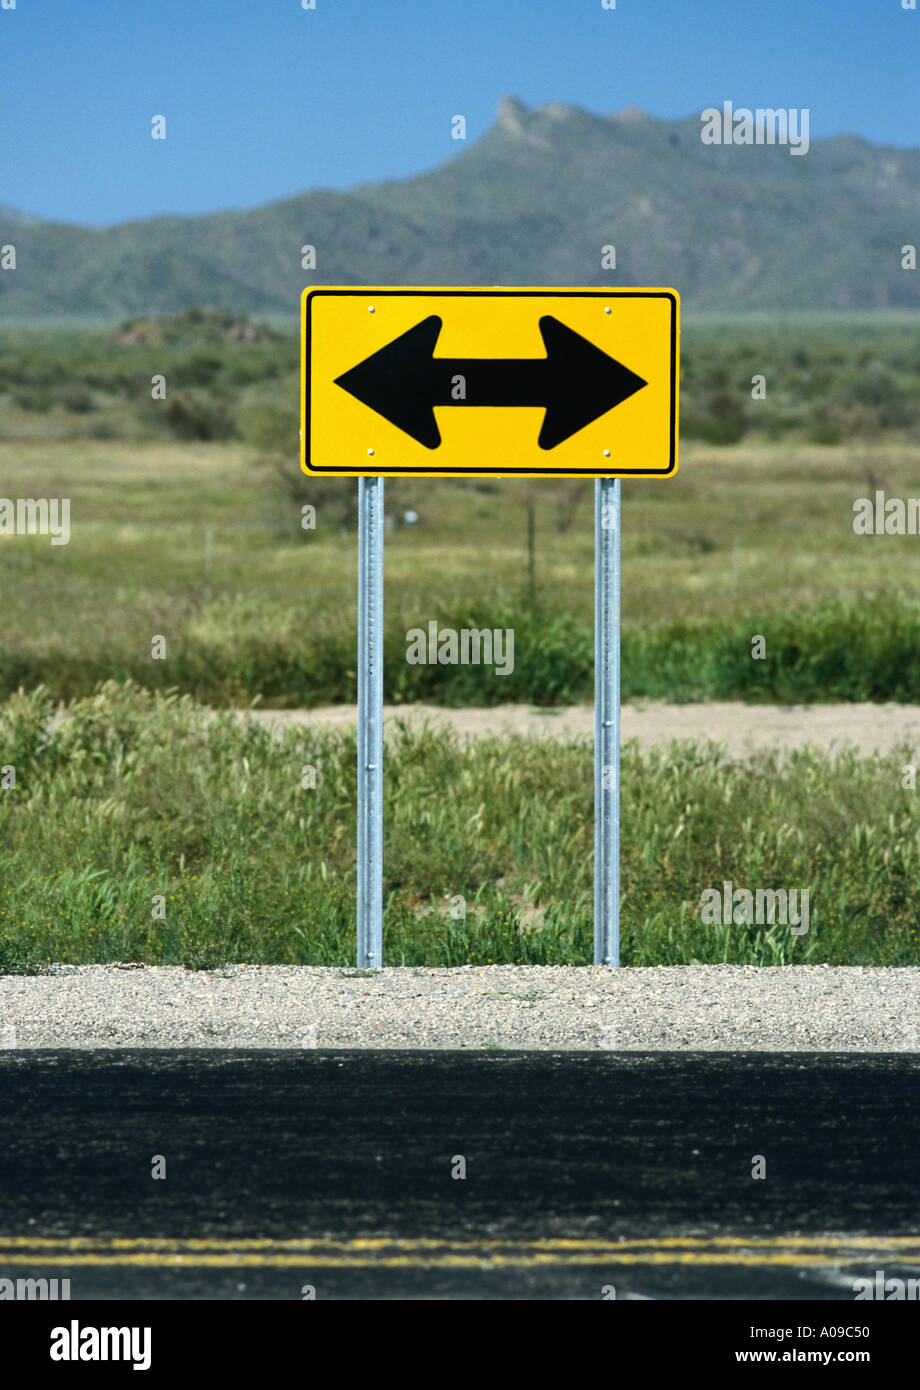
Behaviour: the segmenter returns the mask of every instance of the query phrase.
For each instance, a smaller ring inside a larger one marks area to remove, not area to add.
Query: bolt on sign
[[[348,476],[534,476],[665,477],[677,472],[679,296],[671,289],[449,288],[346,287],[307,288],[302,297],[301,466],[306,473]]]

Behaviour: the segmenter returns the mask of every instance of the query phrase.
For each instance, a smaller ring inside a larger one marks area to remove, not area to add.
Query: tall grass
[[[225,962],[344,964],[354,960],[355,735],[292,728],[278,736],[227,713],[211,718],[187,696],[108,683],[57,720],[46,690],[13,697],[0,707],[0,760],[8,786],[0,792],[0,970],[38,970],[47,962],[139,961],[209,967]],[[627,966],[693,962],[917,964],[920,958],[915,887],[920,869],[919,795],[901,787],[904,753],[868,758],[807,750],[731,763],[713,746],[678,743],[645,754],[626,746],[622,782],[622,959]],[[443,731],[402,728],[388,742],[385,778],[385,957],[388,964],[427,965],[500,962],[589,963],[592,957],[592,753],[589,743],[507,738],[461,743]],[[784,926],[707,926],[700,921],[699,894],[729,878],[736,887],[810,889],[810,930],[797,938]],[[304,765],[316,767],[316,788],[302,787]]]
[[[622,695],[625,700],[646,697],[685,701],[724,699],[802,703],[817,701],[920,701],[920,600],[893,592],[863,599],[841,598],[780,612],[756,611],[724,619],[706,618],[647,623],[625,621],[622,631]],[[206,620],[191,614],[185,626],[169,628],[168,661],[151,660],[148,639],[126,632],[88,642],[72,654],[40,641],[8,652],[0,668],[0,696],[44,684],[62,698],[82,697],[114,673],[151,689],[179,688],[204,703],[222,707],[247,705],[257,697],[270,707],[305,707],[356,700],[355,632],[335,615],[319,615],[307,625],[294,625],[289,614],[266,606],[229,604]],[[513,671],[499,676],[492,665],[408,664],[406,633],[421,620],[418,613],[390,616],[385,628],[384,695],[390,702],[428,701],[448,706],[490,706],[511,700],[550,707],[593,700],[593,631],[590,621],[574,614],[500,599],[493,605],[481,603],[437,609],[439,627],[514,630]],[[753,659],[752,637],[765,637],[766,657]]]

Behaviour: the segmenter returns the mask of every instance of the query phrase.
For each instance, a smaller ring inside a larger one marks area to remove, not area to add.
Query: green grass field
[[[287,730],[281,738],[227,713],[212,721],[189,699],[111,684],[52,725],[52,703],[40,693],[12,698],[0,710],[5,765],[16,768],[16,785],[0,792],[0,970],[37,970],[45,963],[127,960],[209,967],[225,962],[344,964],[354,961],[355,744],[353,735]],[[646,754],[625,748],[622,783],[622,962],[627,965],[733,962],[917,965],[920,921],[914,889],[920,861],[920,808],[916,793],[901,788],[901,754],[878,758],[798,752],[782,765],[771,755],[730,763],[714,746],[675,745]],[[443,732],[402,730],[387,751],[385,782],[385,956],[387,964],[588,963],[592,960],[593,757],[589,743],[490,739],[462,745]],[[699,895],[727,878],[737,887],[809,889],[810,929],[798,937],[787,926],[703,925]],[[315,787],[303,787],[305,765],[316,768]]]
[[[355,751],[353,737],[291,733],[278,741],[226,714],[206,728],[201,705],[302,707],[355,699],[356,545],[350,514],[356,483],[301,480],[291,466],[293,341],[281,332],[230,345],[220,324],[145,325],[130,345],[79,332],[0,335],[0,497],[69,497],[72,539],[0,534],[0,770],[0,811],[0,970],[37,969],[47,962],[129,959],[208,966],[224,961],[351,962],[354,949]],[[920,495],[916,336],[900,321],[871,323],[850,338],[834,323],[783,329],[752,321],[688,331],[681,464],[676,479],[623,483],[623,698],[920,701],[920,536],[855,536],[853,501],[880,488],[897,497]],[[920,840],[915,794],[901,788],[901,756],[875,760],[807,754],[729,764],[710,746],[623,754],[623,963],[746,962],[917,963],[918,917],[912,902]],[[590,482],[498,480],[387,483],[385,694],[393,702],[562,704],[593,699],[593,496]],[[482,741],[465,748],[444,735],[404,733],[388,753],[386,788],[386,956],[391,964],[591,960],[592,793],[590,747],[558,742]],[[730,877],[738,887],[810,889],[811,929],[799,938],[785,928],[708,927],[699,920],[699,894]],[[514,627],[515,670],[406,664],[406,633],[435,619],[443,626]],[[143,403],[151,372],[164,367],[181,384],[168,420]],[[758,364],[771,383],[767,412],[745,399]],[[317,505],[316,532],[300,530],[300,505]],[[318,767],[317,788],[301,788],[302,765]],[[532,584],[528,551],[528,508],[535,518]],[[753,636],[766,638],[766,660],[751,659]],[[73,702],[64,722],[50,720],[57,701]],[[166,660],[152,659],[153,638],[165,638]],[[398,524],[411,507],[419,524]]]
[[[101,679],[129,677],[152,688],[180,688],[213,705],[307,706],[355,699],[355,535],[318,506],[316,532],[301,532],[299,505],[280,488],[273,470],[236,442],[80,441],[22,437],[0,441],[2,495],[71,497],[71,541],[54,547],[46,537],[0,536],[2,619],[1,694],[42,683],[63,700],[90,693]],[[899,497],[920,494],[920,447],[901,441],[857,447],[758,442],[724,448],[688,443],[675,479],[623,483],[623,697],[791,699],[920,699],[916,630],[920,607],[920,536],[856,536],[852,530],[853,500],[880,487]],[[401,480],[388,491],[394,513],[414,507],[421,522],[389,532],[386,543],[386,698],[462,704],[573,702],[592,699],[593,503],[590,483],[570,491],[565,482]],[[515,670],[504,678],[483,667],[407,665],[405,633],[433,619],[449,626],[515,627]],[[535,507],[535,605],[528,586],[527,501]],[[767,637],[767,660],[750,657],[752,635]],[[166,660],[151,657],[153,636],[166,637]]]
[[[47,538],[0,535],[1,695],[42,683],[63,700],[90,693],[100,680],[130,678],[150,688],[179,688],[212,705],[306,706],[355,698],[355,481],[302,478],[297,467],[297,338],[289,329],[237,322],[231,315],[189,311],[172,319],[134,322],[120,330],[6,328],[0,334],[0,496],[70,497],[72,539],[54,548]],[[681,465],[676,479],[623,483],[623,697],[799,699],[920,699],[920,674],[914,640],[920,604],[914,557],[920,537],[853,535],[853,501],[879,488],[901,497],[920,492],[920,347],[910,319],[873,315],[858,319],[690,321],[682,334]],[[387,507],[396,521],[411,507],[421,518],[416,527],[394,527],[386,542],[386,695],[392,701],[564,703],[592,698],[593,530],[590,482],[401,480],[387,484]],[[506,677],[472,666],[408,666],[406,631],[434,619],[446,626],[514,627],[516,669]],[[152,373],[170,379],[167,402],[149,400]],[[529,582],[528,507],[535,516],[534,586]],[[317,505],[316,532],[300,530],[301,503]],[[749,656],[755,633],[767,638],[766,661]],[[751,378],[764,374],[768,398],[752,400]],[[166,638],[166,660],[151,659],[151,639]]]

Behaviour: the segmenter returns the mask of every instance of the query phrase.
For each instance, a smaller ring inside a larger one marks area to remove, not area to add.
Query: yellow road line
[[[781,1253],[654,1252],[625,1254],[612,1249],[606,1253],[588,1252],[567,1256],[551,1253],[473,1255],[446,1252],[428,1257],[414,1255],[366,1256],[239,1254],[200,1254],[192,1256],[155,1252],[114,1255],[79,1254],[55,1257],[19,1254],[1,1262],[0,1267],[74,1267],[219,1268],[425,1268],[523,1268],[543,1265],[564,1266],[600,1266],[607,1267],[664,1265],[671,1266],[751,1266],[759,1268],[785,1267],[806,1269],[860,1267],[866,1262],[831,1254]]]
[[[531,1267],[541,1265],[670,1265],[826,1268],[861,1263],[859,1252],[920,1265],[920,1237],[712,1237],[664,1237],[617,1242],[594,1238],[550,1238],[543,1240],[498,1239],[457,1241],[422,1238],[295,1239],[291,1240],[207,1238],[52,1238],[0,1236],[0,1266],[70,1266],[173,1268],[185,1267],[272,1268],[315,1266],[333,1268],[448,1268]]]
[[[712,1248],[742,1250],[817,1249],[911,1250],[920,1254],[920,1235],[886,1236],[829,1235],[814,1237],[669,1237],[614,1240],[610,1238],[495,1238],[458,1240],[447,1238],[356,1237],[340,1239],[331,1237],[281,1238],[66,1237],[0,1236],[0,1252],[16,1249],[143,1251],[300,1251],[306,1253],[329,1250],[348,1251],[370,1251],[396,1248],[406,1251],[502,1250],[511,1247],[554,1251],[707,1250]]]

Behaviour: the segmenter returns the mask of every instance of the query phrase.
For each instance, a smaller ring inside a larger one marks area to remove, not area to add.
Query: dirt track
[[[804,706],[747,705],[736,701],[679,705],[651,701],[622,707],[622,741],[636,738],[643,747],[673,738],[713,739],[724,744],[732,757],[757,749],[801,747],[810,743],[825,749],[836,741],[853,742],[862,752],[886,751],[907,739],[920,750],[920,705],[843,704]],[[509,704],[483,709],[447,709],[424,705],[384,707],[385,724],[401,718],[415,725],[427,719],[467,737],[513,734],[576,737],[593,735],[593,705],[552,710]],[[355,706],[339,705],[306,710],[251,712],[264,725],[279,722],[343,729],[356,721]]]

